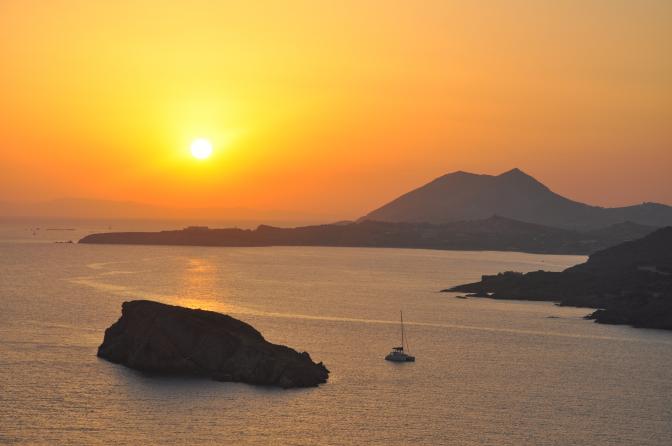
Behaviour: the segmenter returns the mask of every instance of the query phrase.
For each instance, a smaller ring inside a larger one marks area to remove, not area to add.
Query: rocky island
[[[490,298],[553,301],[563,305],[599,308],[587,317],[601,323],[622,324],[651,328],[672,329],[672,227],[665,227],[637,240],[624,243],[593,253],[586,262],[559,272],[536,271],[525,274],[514,272],[506,272],[495,275],[484,275],[479,282],[457,286],[443,291],[472,293],[473,296]]]
[[[215,380],[284,387],[313,387],[326,382],[330,371],[321,363],[314,363],[307,352],[300,353],[288,347],[267,342],[261,334],[251,326],[230,316],[210,311],[180,307],[144,300],[123,302],[121,318],[107,329],[97,354],[101,358],[139,370],[152,373],[208,377]]]

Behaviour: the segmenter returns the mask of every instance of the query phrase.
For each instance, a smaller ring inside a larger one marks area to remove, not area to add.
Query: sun
[[[199,138],[194,140],[191,144],[190,149],[192,156],[200,160],[206,159],[211,155],[213,150],[210,142],[206,139],[202,138]]]

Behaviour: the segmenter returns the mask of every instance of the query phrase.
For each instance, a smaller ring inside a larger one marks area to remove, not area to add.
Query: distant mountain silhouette
[[[308,224],[322,221],[333,216],[278,210],[262,210],[239,207],[228,208],[224,207],[176,207],[160,206],[139,202],[106,200],[82,198],[64,198],[46,201],[34,202],[0,202],[0,217],[23,218],[100,219],[109,219],[120,220],[124,219],[157,220],[163,219],[202,223],[228,222],[232,224],[254,227],[262,222],[272,222],[279,225],[287,225]]]
[[[442,176],[423,186],[407,193],[359,219],[395,222],[417,222],[444,223],[457,221],[486,219],[494,214],[521,221],[559,227],[579,229],[592,229],[629,221],[641,224],[659,227],[672,224],[672,207],[661,204],[651,203],[615,208],[604,208],[573,201],[556,194],[536,179],[516,168],[496,176],[475,174],[459,171]]]

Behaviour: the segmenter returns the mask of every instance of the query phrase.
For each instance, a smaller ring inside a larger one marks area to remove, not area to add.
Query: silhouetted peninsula
[[[466,220],[477,220],[497,215],[521,221],[571,229],[590,230],[628,221],[658,227],[672,225],[672,207],[655,203],[645,203],[628,207],[605,208],[577,202],[558,195],[536,179],[517,168],[496,176],[475,174],[459,171],[442,176],[401,196],[364,216],[361,220],[370,220],[394,222],[426,222],[438,224]]]
[[[414,248],[458,250],[490,250],[558,254],[588,254],[612,245],[646,235],[656,228],[630,223],[624,223],[597,230],[581,232],[532,224],[495,216],[484,220],[457,222],[438,225],[426,223],[396,223],[367,221],[287,228],[281,228],[262,225],[255,230],[233,229],[211,229],[204,227],[191,227],[181,230],[154,232],[98,233],[82,238],[79,243],[218,246],[318,246]]]
[[[506,272],[495,275],[484,275],[480,282],[457,286],[443,291],[472,293],[476,296],[490,297],[498,299],[515,299],[553,301],[565,305],[600,308],[587,317],[602,323],[625,324],[641,327],[672,329],[672,226],[657,230],[641,239],[624,243],[595,253],[589,257],[588,261],[560,272],[549,272],[539,271],[527,273]]]
[[[327,381],[329,370],[321,363],[315,364],[306,352],[300,353],[288,347],[267,342],[259,332],[249,325],[230,316],[214,312],[168,305],[151,301],[140,300],[122,303],[122,317],[105,331],[104,340],[97,353],[99,357],[139,370],[153,373],[187,375],[208,377],[216,380],[275,386],[286,388],[316,386]]]

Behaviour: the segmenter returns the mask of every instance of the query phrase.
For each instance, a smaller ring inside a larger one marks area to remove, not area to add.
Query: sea
[[[584,261],[585,257],[517,253],[368,248],[298,247],[259,247],[249,248],[57,244],[111,228],[105,222],[37,222],[12,220],[0,222],[0,445],[207,445],[211,444],[268,445],[672,445],[672,332],[597,324],[583,318],[591,309],[556,306],[547,302],[503,301],[481,298],[461,299],[439,290],[501,271],[559,270]],[[288,390],[198,379],[150,376],[98,358],[95,353],[106,328],[119,318],[122,301],[146,299],[227,313],[253,325],[271,342],[288,345],[324,363],[331,372],[328,383],[315,388]],[[402,309],[410,350],[417,358],[415,363],[389,363],[382,358],[400,342],[399,316]],[[166,229],[171,223],[135,224],[115,223],[114,230]]]

